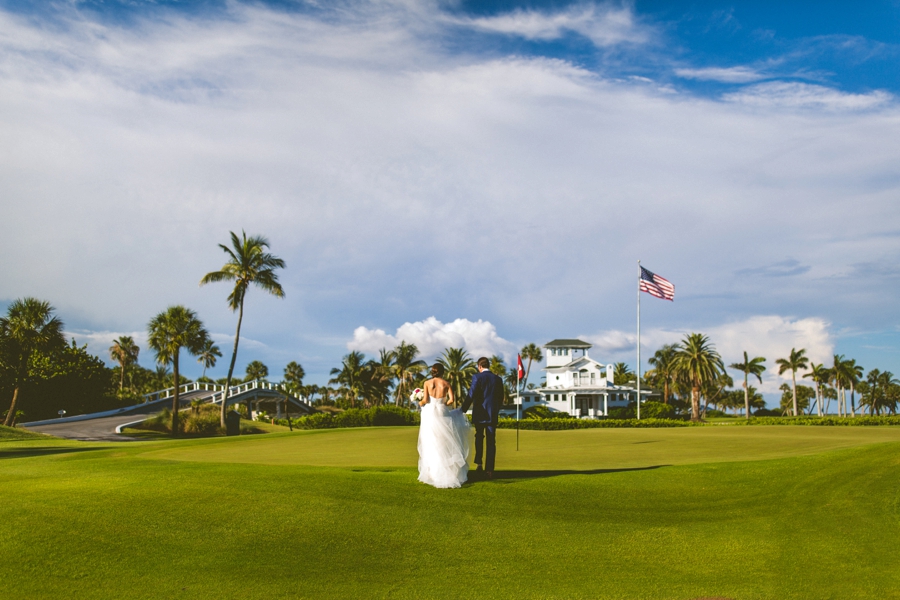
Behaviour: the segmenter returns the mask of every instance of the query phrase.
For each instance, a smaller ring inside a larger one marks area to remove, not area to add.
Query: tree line
[[[743,360],[727,366],[743,374],[742,390],[729,390],[735,383],[727,372],[722,358],[704,334],[691,333],[680,344],[664,345],[648,360],[652,368],[643,375],[647,384],[660,390],[665,404],[674,398],[684,401],[689,398],[691,418],[697,420],[707,413],[709,405],[737,409],[743,400],[744,415],[749,418],[752,408],[763,408],[763,398],[749,383],[752,376],[762,383],[762,374],[765,370],[766,357],[751,357],[744,351]],[[895,414],[900,402],[900,383],[891,372],[872,369],[866,374],[856,361],[835,353],[831,366],[811,362],[804,349],[792,348],[788,356],[774,360],[780,376],[790,371],[792,385],[782,384],[781,410],[785,415],[798,416],[805,411],[811,415],[814,406],[818,417],[828,414],[833,399],[839,416],[855,416],[867,409],[870,415]],[[812,382],[813,388],[797,385],[797,373]]]

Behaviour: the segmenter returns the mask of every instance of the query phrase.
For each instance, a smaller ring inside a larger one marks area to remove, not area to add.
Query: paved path
[[[61,438],[84,441],[140,441],[140,439],[114,433],[118,426],[147,418],[172,405],[172,398],[166,398],[161,400],[141,405],[129,411],[114,416],[83,420],[32,426],[26,423],[18,426],[28,430],[46,434]],[[183,406],[200,397],[208,397],[212,392],[202,391],[183,393],[179,399],[181,405]]]

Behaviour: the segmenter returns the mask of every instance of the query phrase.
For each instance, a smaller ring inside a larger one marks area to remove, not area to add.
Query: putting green
[[[479,599],[736,600],[900,599],[900,574],[891,565],[900,537],[900,427],[690,427],[676,430],[592,430],[521,433],[522,450],[515,452],[515,431],[500,431],[499,477],[453,490],[438,490],[416,482],[415,428],[383,428],[284,433],[228,438],[119,443],[83,443],[45,438],[0,442],[0,557],[0,598],[169,599],[181,600],[303,598]]]
[[[629,429],[592,429],[561,431],[522,431],[516,452],[516,432],[509,430],[498,430],[498,470],[587,470],[633,468],[669,465],[761,460],[816,454],[827,451],[877,443],[900,441],[900,427],[811,427],[763,426],[743,427],[714,426],[693,428]],[[141,453],[146,458],[179,461],[341,467],[409,467],[417,464],[417,428],[407,427],[307,431],[291,433],[186,441]]]

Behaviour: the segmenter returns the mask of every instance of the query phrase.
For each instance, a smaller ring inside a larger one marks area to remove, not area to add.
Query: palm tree
[[[394,370],[396,363],[396,355],[393,350],[382,348],[379,352],[379,357],[377,361],[373,361],[374,367],[373,378],[377,392],[379,405],[384,405],[388,403],[390,399],[394,380]]]
[[[207,368],[211,368],[215,367],[218,358],[222,356],[220,348],[214,343],[212,339],[207,339],[198,355],[198,362],[204,366],[201,378],[205,380],[205,375]]]
[[[489,370],[496,375],[502,378],[506,376],[508,369],[504,362],[503,358],[497,355],[492,355],[490,358],[490,363]]]
[[[850,359],[845,362],[845,366],[847,381],[850,385],[851,397],[851,416],[856,417],[856,412],[855,395],[856,387],[862,379],[864,375],[864,370],[862,366],[857,364],[855,359]]]
[[[527,384],[533,360],[539,362],[543,360],[543,356],[540,348],[533,343],[529,343],[521,349],[521,358],[528,360],[525,376],[522,384],[524,388]]]
[[[860,388],[864,391],[861,403],[870,407],[870,415],[880,415],[883,409],[889,409],[893,414],[896,410],[898,398],[898,388],[900,384],[889,371],[882,372],[877,369],[873,369],[868,374],[865,382],[860,384]]]
[[[245,381],[264,380],[269,374],[268,367],[260,361],[254,360],[248,364],[245,370]]]
[[[121,393],[123,389],[125,372],[127,367],[137,362],[140,350],[139,346],[136,344],[131,336],[121,336],[115,340],[109,350],[111,359],[119,363],[121,368],[120,383],[119,392]]]
[[[52,351],[65,345],[62,320],[52,314],[55,309],[47,302],[29,297],[15,300],[8,308],[6,316],[0,319],[0,343],[9,359],[14,382],[11,404],[3,424],[7,426],[13,426],[16,418],[16,408],[22,386],[26,384],[34,361],[40,354]]]
[[[332,368],[330,374],[334,377],[327,383],[341,385],[345,390],[347,398],[350,402],[351,408],[355,408],[357,399],[363,390],[363,372],[365,368],[365,355],[357,351],[353,351],[343,357],[341,368]]]
[[[614,368],[613,381],[614,385],[621,385],[635,380],[635,375],[630,369],[626,363],[622,362],[614,363]]]
[[[301,364],[291,360],[285,367],[284,372],[284,380],[287,384],[286,387],[297,395],[302,395],[303,382],[302,382],[305,376],[305,371]]]
[[[823,416],[821,386],[826,384],[830,376],[827,368],[820,364],[811,363],[809,367],[809,373],[803,375],[803,378],[810,378],[814,383],[816,403],[817,414],[819,417]]]
[[[796,393],[796,372],[801,369],[807,369],[809,364],[809,359],[805,356],[806,350],[804,349],[797,350],[793,347],[787,359],[781,358],[776,360],[776,364],[779,365],[779,375],[783,374],[786,370],[791,370],[792,374],[793,406],[793,415],[798,417],[798,407]]]
[[[753,359],[748,359],[748,353],[744,350],[744,361],[741,363],[733,363],[728,367],[740,371],[744,374],[744,379],[745,415],[748,420],[750,417],[750,401],[748,379],[749,375],[755,375],[762,385],[761,374],[767,368],[762,364],[767,360],[763,357],[756,357]]]
[[[160,313],[148,323],[148,345],[156,354],[157,363],[161,365],[172,364],[173,370],[174,388],[172,414],[172,435],[177,437],[178,427],[179,397],[179,357],[182,347],[194,356],[200,353],[209,337],[208,333],[194,311],[179,305],[175,305]]]
[[[393,375],[397,382],[396,387],[396,392],[395,401],[399,406],[401,397],[408,397],[412,390],[409,389],[416,377],[426,369],[427,365],[423,360],[417,360],[418,348],[413,344],[408,344],[404,341],[403,341],[393,350],[394,356],[394,370]]]
[[[838,408],[839,416],[846,416],[846,399],[845,388],[848,383],[849,371],[848,365],[843,355],[834,354],[833,357],[833,364],[830,370],[833,386],[837,390],[838,398]]]
[[[650,377],[653,386],[658,388],[661,384],[663,388],[663,394],[664,404],[668,404],[672,384],[674,383],[676,369],[675,365],[676,345],[667,344],[658,349],[653,356],[649,358],[648,362],[653,368],[653,373]]]
[[[224,281],[234,281],[234,287],[227,299],[230,309],[239,313],[232,356],[226,380],[226,397],[230,389],[237,353],[244,308],[244,300],[248,288],[252,284],[277,297],[283,298],[285,294],[274,269],[285,267],[285,261],[265,251],[269,246],[268,240],[261,236],[248,237],[243,230],[241,239],[234,232],[230,232],[232,247],[219,245],[229,258],[225,265],[220,270],[208,273],[200,280],[200,285]],[[225,425],[226,403],[223,397],[220,416],[221,427]]]
[[[463,397],[467,394],[473,376],[477,371],[477,367],[474,361],[466,351],[462,348],[447,348],[436,361],[443,365],[445,370],[444,378],[450,385],[453,391],[456,402],[459,403]]]
[[[717,379],[724,372],[724,367],[721,357],[710,342],[707,336],[699,333],[692,333],[684,338],[682,342],[677,346],[675,360],[676,371],[683,375],[689,383],[691,392],[692,421],[699,421],[700,407],[700,395],[701,387],[705,382]]]
[[[723,370],[715,377],[704,382],[701,386],[701,394],[705,400],[702,415],[704,419],[710,403],[716,404],[719,399],[723,394],[726,388],[732,387],[734,383],[732,378]],[[737,413],[737,407],[735,407],[735,413]],[[752,392],[749,396],[753,397]]]

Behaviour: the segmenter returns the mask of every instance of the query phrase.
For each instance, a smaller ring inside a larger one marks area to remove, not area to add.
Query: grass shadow
[[[568,475],[598,475],[625,472],[652,470],[672,465],[663,464],[644,467],[638,467],[611,469],[569,470],[498,470],[494,472],[494,476],[491,482],[504,482],[510,480],[518,480],[547,478]],[[466,483],[479,483],[489,481],[481,475],[475,477],[473,472],[470,472],[470,478]]]
[[[30,457],[83,452],[91,451],[104,450],[104,448],[84,448],[62,447],[26,447],[24,448],[13,448],[0,450],[0,460],[16,458],[25,458]]]

